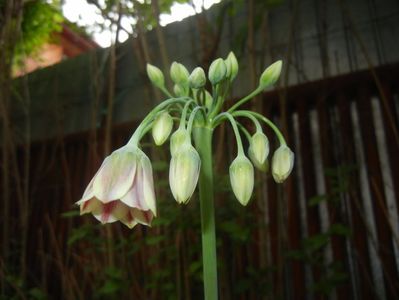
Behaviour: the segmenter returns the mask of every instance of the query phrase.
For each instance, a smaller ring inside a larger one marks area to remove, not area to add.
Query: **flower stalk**
[[[201,215],[202,249],[204,288],[204,299],[209,300],[214,300],[218,299],[217,266],[216,246],[215,223],[214,193],[213,188],[213,166],[212,143],[212,138],[213,130],[208,127],[196,127],[195,142],[198,151],[202,162],[199,180],[199,192]]]

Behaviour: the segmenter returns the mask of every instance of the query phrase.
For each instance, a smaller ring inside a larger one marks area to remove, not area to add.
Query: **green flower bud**
[[[269,161],[266,159],[261,165],[258,161],[254,156],[253,152],[250,146],[248,150],[248,155],[250,159],[253,164],[259,171],[264,172],[268,172],[269,168]]]
[[[238,155],[235,159],[231,164],[229,170],[231,186],[236,197],[241,204],[245,206],[249,201],[253,191],[254,185],[254,169],[249,159],[244,155]]]
[[[229,77],[231,82],[232,81],[233,81],[237,75],[238,71],[238,62],[233,52],[230,52],[227,57],[225,61],[224,61],[226,65],[226,77]]]
[[[196,67],[192,72],[189,77],[189,84],[190,88],[193,88],[198,89],[204,87],[206,83],[206,78],[204,70],[200,67]]]
[[[259,131],[258,131],[251,137],[250,142],[250,148],[252,155],[252,156],[251,160],[256,162],[256,165],[262,165],[266,160],[269,153],[269,142],[267,137],[263,132]]]
[[[170,151],[172,156],[174,156],[177,152],[183,148],[186,148],[187,146],[191,146],[190,139],[191,141],[190,136],[187,130],[182,128],[180,128],[174,132],[171,137],[170,142]]]
[[[179,63],[175,62],[173,62],[170,68],[170,75],[173,82],[177,84],[184,85],[187,83],[189,75],[189,73],[185,66]]]
[[[190,145],[189,147],[184,147],[180,149],[172,156],[170,164],[169,177],[169,182],[172,193],[174,197],[178,203],[187,203],[191,197],[194,191],[197,184],[200,170],[201,161],[198,153],[193,146]]]
[[[173,88],[174,92],[175,95],[179,97],[186,96],[187,94],[186,95],[186,90],[180,85],[179,84],[175,84]]]
[[[146,68],[147,70],[147,74],[149,78],[154,85],[158,87],[164,87],[164,76],[161,70],[158,68],[148,63]]]
[[[213,86],[214,85],[215,85],[222,81],[226,76],[226,72],[227,70],[226,65],[223,59],[219,58],[219,59],[214,60],[210,66],[208,74],[208,77]]]
[[[294,153],[285,145],[281,145],[275,152],[272,159],[272,173],[274,180],[278,183],[282,183],[290,174],[292,170],[294,162]]]
[[[166,141],[170,134],[172,130],[173,126],[173,120],[169,113],[165,111],[160,113],[156,116],[156,117],[153,124],[152,130],[152,134],[155,144],[159,146],[163,144]]]
[[[273,85],[278,79],[280,75],[282,67],[282,61],[280,60],[274,63],[267,68],[265,70],[262,74],[260,78],[259,86],[264,89],[271,85]]]
[[[210,110],[212,108],[213,98],[211,94],[207,91],[205,91],[205,105],[208,110]]]

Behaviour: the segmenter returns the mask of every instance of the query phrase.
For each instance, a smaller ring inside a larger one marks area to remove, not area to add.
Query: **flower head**
[[[281,145],[275,152],[272,159],[272,173],[274,180],[278,183],[282,183],[290,174],[292,170],[294,162],[294,153],[285,145]]]
[[[110,223],[119,220],[130,228],[134,227],[138,223],[145,225],[150,225],[152,219],[156,214],[155,196],[151,163],[148,157],[139,148],[126,145],[112,153],[106,158],[97,172],[87,187],[82,197],[77,203],[80,207],[81,214],[91,213],[99,220],[103,223]]]
[[[245,206],[249,201],[251,197],[253,191],[254,185],[254,170],[252,165],[248,158],[244,155],[238,155],[231,164],[229,169],[231,186],[236,197],[241,204]]]
[[[201,161],[198,153],[190,143],[189,145],[185,145],[176,151],[176,153],[172,156],[170,164],[169,177],[169,181],[171,190],[174,197],[178,203],[187,203],[191,197],[194,191],[198,181],[201,163]]]

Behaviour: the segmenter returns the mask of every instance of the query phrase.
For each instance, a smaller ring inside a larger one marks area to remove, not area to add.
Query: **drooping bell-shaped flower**
[[[167,111],[163,111],[157,115],[154,121],[152,129],[152,134],[155,144],[159,146],[163,144],[166,141],[170,134],[172,130],[173,126],[173,120],[169,113]]]
[[[106,158],[97,172],[87,187],[82,197],[77,203],[80,207],[81,214],[92,213],[97,219],[103,223],[111,223],[119,220],[130,228],[134,227],[138,223],[145,225],[150,225],[153,217],[156,215],[156,206],[151,163],[148,157],[137,147],[126,145],[112,153]]]
[[[191,144],[185,144],[178,149],[171,159],[170,165],[169,176],[169,182],[172,193],[174,197],[178,203],[187,203],[191,197],[194,191],[198,181],[201,163],[201,161],[198,153],[195,149]]]
[[[254,169],[249,159],[245,155],[239,154],[233,161],[230,166],[229,170],[230,180],[231,186],[236,197],[241,204],[245,206],[249,201],[251,197],[253,191],[254,185]]]
[[[267,137],[263,132],[259,131],[258,131],[250,138],[249,155],[250,157],[255,166],[260,166],[264,165],[269,153],[269,142]]]
[[[272,175],[274,179],[277,183],[282,183],[290,174],[292,170],[294,162],[294,153],[285,145],[281,145],[275,152],[272,159]]]

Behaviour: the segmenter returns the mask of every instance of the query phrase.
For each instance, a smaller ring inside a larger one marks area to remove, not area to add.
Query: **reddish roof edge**
[[[64,37],[83,50],[90,50],[92,49],[99,48],[99,45],[95,42],[94,41],[79,34],[70,29],[67,25],[63,24],[62,26],[63,28],[61,34]]]

